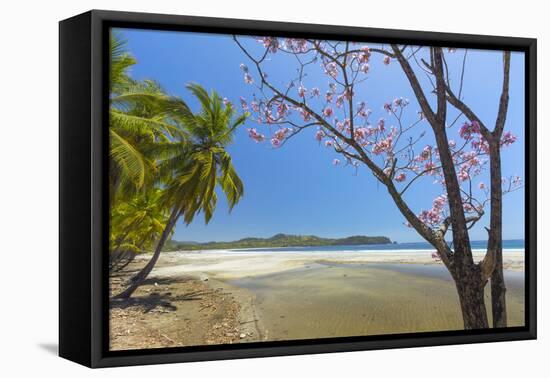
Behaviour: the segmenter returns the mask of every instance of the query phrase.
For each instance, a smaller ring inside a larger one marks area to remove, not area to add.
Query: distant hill
[[[323,238],[312,235],[293,235],[280,233],[268,238],[261,238],[251,237],[229,242],[208,242],[204,243],[190,242],[183,242],[171,240],[165,246],[164,250],[168,251],[185,250],[225,249],[253,248],[294,247],[319,246],[354,245],[379,244],[389,244],[393,242],[387,237],[383,236],[365,236],[359,235],[342,238]]]

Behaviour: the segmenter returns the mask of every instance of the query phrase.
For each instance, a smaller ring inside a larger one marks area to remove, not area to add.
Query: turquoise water
[[[274,252],[319,252],[342,251],[352,251],[356,252],[360,251],[371,252],[381,252],[385,251],[389,252],[404,251],[414,252],[415,251],[433,251],[434,249],[431,245],[425,242],[416,242],[412,243],[379,244],[361,245],[349,245],[327,246],[297,247],[284,247],[249,249],[244,250],[254,252],[267,250]],[[524,240],[503,240],[503,250],[504,252],[512,250],[516,251],[520,250],[524,250],[525,246]],[[473,250],[485,250],[487,246],[487,241],[472,241],[471,244]]]

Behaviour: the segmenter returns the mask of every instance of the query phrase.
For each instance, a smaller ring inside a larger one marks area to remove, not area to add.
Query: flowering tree
[[[249,136],[258,143],[269,139],[273,148],[280,148],[294,136],[306,129],[314,129],[314,140],[341,155],[332,161],[334,165],[347,165],[355,168],[366,167],[385,188],[410,227],[435,248],[434,258],[442,261],[455,281],[461,307],[465,329],[488,328],[488,321],[484,298],[484,286],[491,278],[493,326],[506,327],[505,288],[502,273],[502,195],[522,187],[520,177],[502,178],[500,154],[502,149],[514,143],[517,137],[504,130],[508,105],[510,52],[503,52],[503,82],[496,122],[491,131],[464,101],[462,92],[467,50],[462,58],[462,72],[457,86],[452,87],[447,58],[456,50],[437,47],[400,46],[367,46],[359,43],[302,39],[254,38],[263,46],[251,46],[249,38],[233,36],[234,41],[250,61],[241,65],[245,82],[256,87],[254,97],[248,100],[241,97],[241,106],[255,115],[259,127],[248,129]],[[356,93],[371,74],[371,59],[380,59],[383,65],[398,64],[411,87],[420,108],[412,121],[407,116],[410,101],[402,97],[380,105],[384,118],[373,119],[373,113]],[[406,195],[416,183],[428,179],[440,187],[440,194],[434,199],[430,209],[415,212],[406,201]],[[484,217],[488,207],[490,211],[487,251],[483,259],[475,263],[468,231]],[[266,73],[266,65],[280,55],[293,57],[296,72],[280,87]],[[320,69],[328,82],[324,89],[309,83],[309,75]],[[486,184],[481,181],[484,171],[489,171],[490,182]],[[416,72],[424,73],[428,79],[423,85]],[[451,105],[457,114],[451,117],[448,109]],[[452,243],[445,242],[449,233]],[[450,138],[454,129],[456,140]]]

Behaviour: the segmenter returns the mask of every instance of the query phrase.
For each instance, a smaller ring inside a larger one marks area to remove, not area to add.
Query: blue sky
[[[314,130],[307,130],[293,138],[280,149],[272,149],[269,143],[256,144],[247,137],[246,127],[257,127],[259,131],[269,134],[265,127],[248,120],[246,125],[237,131],[234,143],[230,148],[234,163],[245,185],[245,195],[230,214],[221,195],[215,215],[207,226],[200,216],[189,226],[178,223],[173,239],[191,241],[233,240],[249,236],[267,237],[277,233],[308,234],[329,237],[340,237],[352,235],[385,235],[398,242],[422,241],[415,231],[404,226],[404,220],[383,186],[378,183],[365,167],[360,167],[357,173],[351,167],[334,167],[331,163],[337,154],[314,141]],[[249,63],[239,48],[228,36],[178,32],[131,30],[118,30],[127,41],[128,48],[137,61],[130,74],[136,79],[155,79],[170,94],[180,96],[197,110],[197,104],[184,86],[190,82],[197,82],[209,90],[213,89],[237,105],[240,96],[250,99],[254,88],[244,83],[240,63]],[[487,125],[491,126],[495,121],[502,78],[502,53],[494,51],[469,50],[463,93],[466,101]],[[408,110],[411,122],[419,109],[406,78],[395,62],[387,67],[382,65],[380,57],[374,55],[368,79],[356,93],[357,99],[364,100],[373,111],[373,120],[387,116],[382,109],[383,103],[398,97],[408,98],[411,102]],[[522,53],[513,53],[511,64],[510,105],[505,129],[518,136],[518,142],[503,151],[503,174],[524,176],[524,57]],[[504,202],[504,239],[522,239],[524,234],[524,189],[506,195]],[[415,212],[430,208],[433,198],[441,193],[440,188],[428,179],[418,184],[405,198]],[[280,84],[294,71],[293,62],[280,54],[266,65],[271,81]],[[317,64],[307,78],[309,87],[318,86],[323,90],[329,82]],[[471,232],[471,239],[486,239],[486,232],[483,228],[489,220],[487,215]],[[458,74],[462,56],[460,50],[449,58],[449,71]],[[248,46],[259,51],[260,45],[254,41],[249,41]]]

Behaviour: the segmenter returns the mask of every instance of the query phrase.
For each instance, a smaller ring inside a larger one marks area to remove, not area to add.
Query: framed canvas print
[[[60,22],[60,356],[95,367],[528,339],[536,338],[536,153],[536,41],[532,39],[101,11],[92,11]]]

